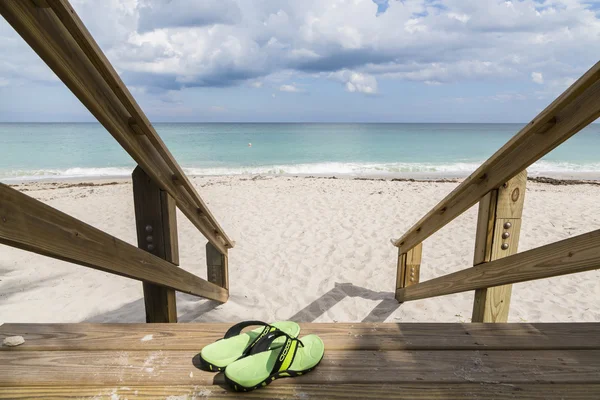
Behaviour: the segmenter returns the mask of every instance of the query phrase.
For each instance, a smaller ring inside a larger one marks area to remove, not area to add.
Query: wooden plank
[[[418,381],[424,383],[524,383],[533,381],[539,383],[600,383],[600,350],[548,350],[544,351],[500,350],[457,351],[453,350],[424,351],[327,351],[316,371],[293,379],[284,379],[276,384],[351,384],[412,383]],[[7,351],[0,352],[0,386],[30,386],[49,385],[58,386],[94,384],[99,385],[199,385],[224,384],[224,376],[198,370],[194,365],[199,349],[182,351],[41,351],[37,352]]]
[[[477,234],[483,236],[476,239],[476,257],[485,254],[485,258],[491,261],[506,257],[517,253],[521,224],[521,219],[526,189],[527,171],[523,171],[488,196],[485,196],[480,203],[480,217],[489,219],[477,222],[478,229]],[[503,285],[494,287],[477,289],[474,295],[474,302],[472,316],[472,322],[508,322],[512,285]],[[482,250],[478,248],[480,246],[490,246]],[[491,232],[489,226],[493,226]],[[485,210],[489,210],[486,214]]]
[[[532,384],[528,383],[507,385],[472,383],[448,384],[413,383],[397,384],[347,384],[341,385],[321,384],[293,384],[293,378],[289,384],[282,384],[278,381],[263,389],[243,394],[243,398],[271,400],[288,399],[354,399],[361,400],[369,398],[376,399],[434,399],[438,400],[457,399],[495,399],[499,400],[524,398],[535,400],[593,399],[600,398],[600,384]],[[124,386],[120,385],[108,386],[54,386],[6,387],[0,388],[0,399],[10,399],[14,400],[33,399],[57,400],[64,399],[126,399],[130,398],[143,399],[237,399],[241,398],[240,394],[216,385],[189,385],[150,386]]]
[[[405,323],[401,324],[385,323],[300,323],[302,331],[316,334],[324,341],[327,351],[346,350],[390,351],[411,350],[470,350],[535,349],[539,350],[560,349],[571,350],[600,349],[600,323],[511,323],[507,324],[455,323]],[[79,350],[83,351],[112,350],[197,350],[221,338],[231,324],[217,323],[187,324],[99,324],[80,323],[76,324],[5,324],[0,327],[0,343],[6,336],[24,336],[25,344],[14,348],[0,347],[0,351]]]
[[[490,287],[552,277],[591,270],[600,268],[600,230],[591,232],[497,260],[440,277],[412,286],[396,290],[396,296],[402,301],[406,301],[439,296]]]
[[[527,181],[527,171],[523,170],[511,179],[502,185],[498,190],[498,198],[496,204],[496,218],[499,219],[505,218],[512,219],[521,219],[524,205],[524,201]]]
[[[228,289],[229,285],[228,272],[228,258],[227,253],[221,254],[211,243],[207,243],[206,246],[207,274],[207,280],[223,288]]]
[[[479,203],[477,224],[475,238],[474,260],[473,265],[477,265],[491,260],[491,255],[492,243],[495,225],[495,216],[498,190],[492,190],[482,198]]]
[[[405,275],[404,282],[404,287],[410,286],[418,283],[420,274],[420,267],[422,255],[422,243],[420,243],[412,249],[407,252],[406,261]]]
[[[399,288],[404,287],[404,282],[406,274],[406,260],[407,254],[405,253],[400,253],[399,251],[398,258],[397,270],[396,279],[396,288]]]
[[[422,244],[418,244],[416,247],[403,254],[399,254],[396,284],[396,289],[413,285],[419,282],[421,258],[422,256]]]
[[[228,293],[225,289],[204,280],[168,262],[99,230],[3,184],[0,184],[0,243],[66,261],[119,275],[168,287],[183,292],[223,302],[227,301]]]
[[[32,2],[24,1],[11,2],[3,1],[0,5],[0,12],[12,26],[121,145],[161,188],[169,193],[176,201],[179,208],[187,217],[222,254],[228,248],[233,247],[233,243],[226,235],[174,160],[156,133],[140,110],[138,117],[144,119],[137,125],[142,129],[152,130],[145,135],[138,135],[129,122],[132,116],[133,98],[124,104],[119,96],[128,91],[121,81],[107,80],[106,69],[109,68],[114,74],[114,79],[118,77],[87,31],[83,31],[83,25],[67,2],[51,2],[51,8],[36,8]],[[183,185],[176,184],[172,178],[175,173]],[[105,65],[99,71],[98,56]],[[96,49],[96,58],[91,56],[90,49]]]
[[[596,64],[518,133],[412,227],[399,239],[393,243],[404,252],[420,243],[475,204],[487,193],[503,184],[599,117],[600,113],[600,62]]]
[[[160,191],[161,197],[162,220],[163,230],[163,239],[165,243],[164,249],[165,253],[164,258],[174,264],[179,266],[179,247],[177,225],[176,220],[177,211],[176,200],[167,192],[162,190]],[[164,229],[165,226],[170,228],[168,229]]]
[[[48,8],[51,6],[48,4],[48,0],[31,0],[36,7],[43,8]]]
[[[138,165],[132,175],[136,228],[138,240],[138,247],[172,263],[178,265],[178,257],[177,226],[175,204],[170,195],[160,189],[144,171]],[[143,282],[146,323],[177,322],[177,312],[175,290],[149,283]]]

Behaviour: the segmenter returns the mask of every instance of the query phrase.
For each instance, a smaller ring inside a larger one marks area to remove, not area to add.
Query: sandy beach
[[[420,182],[268,176],[193,177],[194,184],[236,246],[230,253],[230,300],[223,305],[187,295],[177,294],[179,322],[230,322],[242,319],[314,321],[319,322],[470,322],[473,292],[398,304],[393,298],[397,252],[389,240],[399,236],[456,186],[457,182]],[[0,322],[144,322],[144,309],[140,282],[52,259],[1,245],[0,258]],[[596,229],[600,226],[598,207],[600,186],[587,184],[563,185],[528,182],[519,251],[526,250]],[[19,190],[134,245],[136,241],[131,183],[126,180],[104,180],[91,183],[59,182],[37,182],[13,185]],[[514,286],[509,322],[600,321],[600,271],[596,271],[519,284]],[[472,266],[476,212],[475,207],[425,241],[421,279],[426,280]],[[204,237],[179,213],[178,218],[181,267],[202,277],[206,276]]]

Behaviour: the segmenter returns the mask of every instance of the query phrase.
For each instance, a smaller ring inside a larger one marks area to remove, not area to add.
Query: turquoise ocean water
[[[264,174],[416,176],[422,177],[466,176],[521,128],[523,124],[178,124],[156,123],[155,127],[186,172],[193,175]],[[0,123],[0,181],[43,179],[128,176],[136,164],[101,125],[93,123]],[[586,174],[596,177],[600,176],[600,123],[588,127],[529,169],[531,175]]]

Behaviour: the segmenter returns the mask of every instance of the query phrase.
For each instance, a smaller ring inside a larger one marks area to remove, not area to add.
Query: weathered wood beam
[[[217,249],[210,243],[206,243],[207,276],[207,280],[223,288],[228,289],[229,285],[228,272],[228,255],[219,253]]]
[[[138,165],[132,175],[137,237],[138,237],[138,247],[176,265],[179,265],[176,209],[174,199],[166,192],[161,190],[143,170]],[[143,282],[143,287],[146,316],[146,322],[150,323],[171,322],[177,322],[176,296],[174,290],[161,286]]]
[[[500,259],[517,253],[521,226],[521,220],[526,188],[527,172],[523,171],[500,187],[484,197],[480,202],[476,238],[474,265]],[[512,285],[504,285],[494,287],[475,290],[472,318],[472,322],[508,322]]]
[[[420,243],[475,204],[487,193],[499,187],[599,117],[600,113],[600,62],[595,65],[491,157],[399,239],[395,240],[394,244],[399,247],[402,253]]]
[[[411,249],[406,253],[399,254],[398,258],[398,262],[396,284],[396,289],[402,288],[417,284],[420,278],[420,267],[422,255],[422,242],[415,247],[416,248]]]
[[[228,299],[228,291],[188,272],[169,262],[114,237],[3,184],[0,184],[0,243],[47,256],[142,281],[222,302]]]
[[[221,228],[156,132],[77,15],[66,0],[48,0],[49,8],[39,8],[29,1],[0,1],[0,12],[12,26],[119,143],[159,186],[175,199],[179,208],[216,248],[222,253],[234,245]],[[199,218],[198,209],[202,210],[204,218]],[[176,176],[181,185],[173,181],[172,176]]]
[[[473,290],[545,278],[586,271],[600,268],[600,229],[591,232],[514,255],[453,273],[411,286],[397,290],[396,295],[399,301],[407,301],[433,297]]]

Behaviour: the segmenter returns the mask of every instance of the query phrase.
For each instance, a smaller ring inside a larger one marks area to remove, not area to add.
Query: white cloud
[[[451,12],[447,14],[448,18],[457,20],[458,21],[464,23],[468,22],[471,18],[469,15],[465,14],[460,14],[452,12]]]
[[[533,82],[539,84],[543,84],[544,82],[543,74],[539,72],[532,72],[531,74],[531,78]]]
[[[420,0],[388,1],[386,11],[378,13],[377,3],[372,0],[265,0],[254,2],[243,0],[208,0],[189,6],[181,0],[110,0],[99,2],[88,0],[73,0],[73,5],[110,59],[128,84],[157,91],[179,90],[185,87],[249,84],[258,87],[271,76],[286,73],[290,82],[296,75],[311,74],[329,78],[337,73],[346,90],[363,93],[377,93],[377,78],[420,81],[429,84],[487,79],[498,80],[529,77],[538,84],[578,76],[597,61],[597,54],[589,50],[597,47],[597,39],[600,35],[600,19],[587,0],[527,0],[508,2],[496,0],[446,0],[440,8],[436,2]],[[21,80],[51,80],[47,68],[33,61],[36,57],[5,23],[0,28],[0,76],[12,83]],[[532,70],[542,78],[533,77]]]
[[[219,113],[226,112],[227,110],[225,107],[221,106],[211,106],[208,110],[214,113]]]
[[[284,84],[279,87],[279,91],[284,92],[294,93],[303,92],[304,90],[297,87],[293,84]]]
[[[374,76],[364,73],[348,70],[343,70],[335,73],[331,74],[331,78],[344,83],[346,90],[352,93],[356,92],[366,94],[376,94],[378,90],[378,86],[376,78]]]

